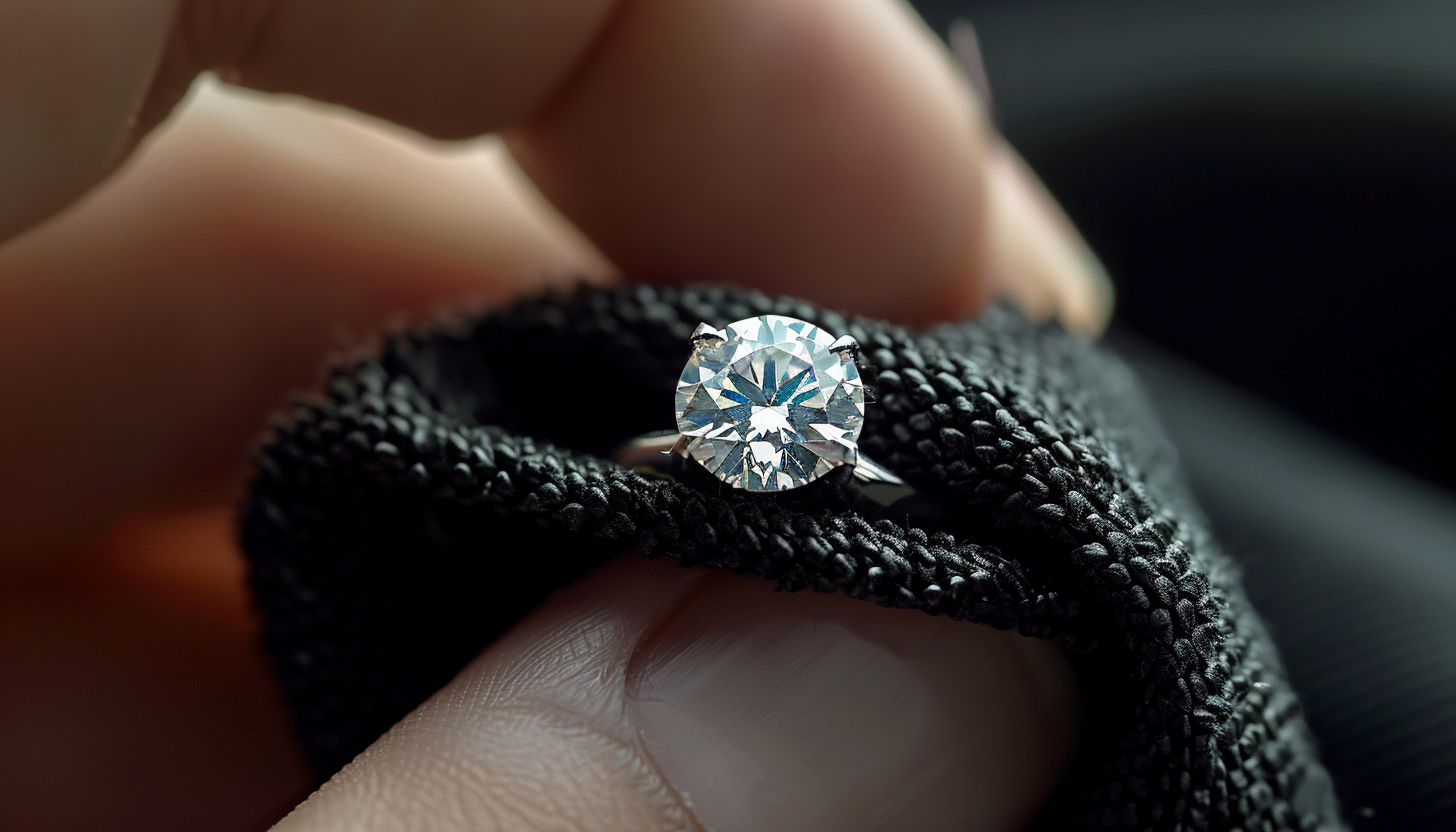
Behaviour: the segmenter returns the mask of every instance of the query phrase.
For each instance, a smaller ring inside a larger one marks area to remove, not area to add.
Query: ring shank
[[[632,468],[644,467],[661,472],[666,471],[670,455],[678,450],[683,435],[671,430],[646,434],[633,439],[619,447],[613,456],[617,462]],[[853,466],[853,474],[856,480],[866,483],[877,483],[900,486],[906,485],[897,475],[863,455],[858,455],[857,461]]]

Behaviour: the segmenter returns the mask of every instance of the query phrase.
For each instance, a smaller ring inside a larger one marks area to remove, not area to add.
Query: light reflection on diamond
[[[771,315],[737,321],[725,328],[727,340],[698,348],[683,370],[676,391],[677,420],[688,454],[725,483],[751,491],[779,491],[806,485],[839,465],[857,462],[857,440],[864,423],[864,389],[854,361],[829,351],[834,337],[805,321]]]

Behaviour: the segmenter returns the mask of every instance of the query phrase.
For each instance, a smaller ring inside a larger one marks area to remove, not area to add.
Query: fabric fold
[[[268,648],[283,679],[305,748],[321,776],[335,772],[551,591],[624,549],[765,577],[787,590],[825,590],[1051,639],[1072,654],[1084,698],[1084,736],[1071,772],[1042,821],[1044,828],[1342,830],[1332,791],[1272,644],[1182,482],[1175,457],[1129,371],[1110,354],[1056,327],[1035,327],[1009,309],[993,309],[979,320],[922,333],[731,289],[633,287],[539,298],[498,313],[392,336],[376,355],[336,369],[323,396],[300,404],[262,449],[241,529]],[[860,442],[866,454],[956,510],[955,526],[926,528],[864,515],[813,494],[762,495],[690,485],[621,467],[603,456],[618,442],[672,425],[672,396],[693,329],[763,314],[790,315],[860,341],[862,374],[873,399]]]

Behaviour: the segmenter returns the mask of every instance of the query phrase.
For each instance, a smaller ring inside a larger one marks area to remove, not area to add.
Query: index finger
[[[135,135],[165,113],[198,71],[211,68],[242,84],[341,103],[440,137],[464,137],[515,125],[513,147],[541,188],[626,272],[667,281],[729,281],[800,295],[855,311],[908,319],[948,306],[971,307],[979,300],[982,212],[980,162],[985,146],[979,115],[934,39],[898,4],[881,0],[430,0],[144,0],[123,20],[105,0],[25,1],[0,9],[0,55],[28,55],[32,63],[0,75],[0,104],[17,134],[41,124],[56,140],[33,144],[31,153],[0,155],[0,234],[11,234],[73,199],[120,159]],[[68,67],[67,84],[33,64],[67,54],[88,57]],[[18,48],[44,27],[52,47],[42,54]]]

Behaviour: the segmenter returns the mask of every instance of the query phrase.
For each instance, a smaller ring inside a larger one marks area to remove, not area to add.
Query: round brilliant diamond
[[[737,321],[724,329],[725,338],[699,339],[676,387],[677,422],[688,454],[725,483],[751,491],[781,491],[805,485],[841,465],[858,462],[857,442],[864,420],[864,389],[851,350],[830,350],[836,339],[808,322],[783,316],[769,315]]]

